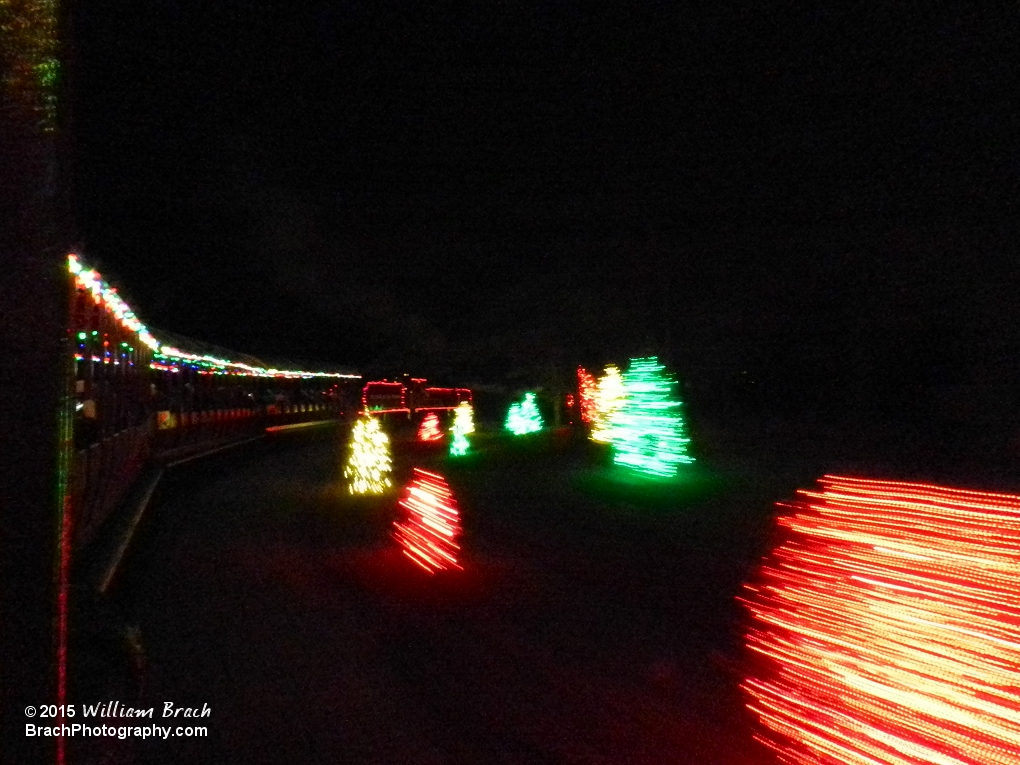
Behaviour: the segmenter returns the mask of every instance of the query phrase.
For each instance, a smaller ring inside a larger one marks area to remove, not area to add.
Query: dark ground
[[[77,658],[79,701],[115,699],[141,707],[210,705],[209,737],[85,744],[84,765],[157,765],[173,763],[441,763],[770,765],[770,755],[751,739],[751,724],[739,698],[741,614],[733,598],[772,544],[776,505],[828,471],[1016,491],[1013,453],[992,441],[955,449],[948,429],[908,427],[892,418],[737,416],[690,422],[699,463],[680,481],[659,488],[625,482],[593,444],[556,430],[528,440],[476,437],[472,456],[456,460],[397,441],[394,479],[401,486],[415,464],[441,471],[460,502],[465,526],[463,572],[430,577],[407,563],[388,536],[398,497],[351,498],[341,478],[346,436],[339,428],[286,433],[174,469],[162,482],[110,600],[92,609],[105,618]]]
[[[433,465],[446,474],[464,516],[464,572],[432,578],[407,564],[387,536],[398,496],[352,500],[342,484],[343,435],[333,431],[286,436],[176,469],[159,490],[146,526],[119,584],[115,605],[138,630],[145,653],[143,706],[210,706],[209,737],[151,740],[133,745],[138,763],[528,763],[686,763],[733,765],[771,762],[753,741],[728,657],[739,657],[739,614],[732,600],[767,537],[777,487],[739,476],[696,470],[687,482],[653,492],[619,483],[588,444],[548,435],[529,445],[479,439],[477,453],[461,462],[411,450],[396,455],[397,478],[403,480],[412,464]]]

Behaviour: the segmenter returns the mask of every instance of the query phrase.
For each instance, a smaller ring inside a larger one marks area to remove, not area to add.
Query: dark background
[[[123,292],[149,324],[263,357],[349,365],[375,375],[406,371],[456,383],[547,384],[579,363],[595,366],[651,351],[663,356],[704,404],[729,411],[858,412],[921,423],[998,423],[1002,439],[1014,431],[1020,334],[1017,270],[1017,100],[1012,80],[1017,17],[953,4],[898,4],[898,10],[756,3],[753,10],[722,10],[709,4],[645,3],[606,10],[563,4],[485,6],[450,16],[408,4],[156,0],[139,4],[79,2],[74,14],[73,107],[76,194],[83,251]]]

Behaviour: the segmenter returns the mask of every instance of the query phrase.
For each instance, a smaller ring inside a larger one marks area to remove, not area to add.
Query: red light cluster
[[[422,442],[434,442],[442,440],[443,434],[438,415],[434,412],[429,411],[421,422],[417,435],[418,440]]]
[[[460,549],[458,543],[461,531],[459,509],[443,476],[415,467],[414,477],[405,489],[400,505],[406,512],[405,518],[394,522],[394,537],[401,546],[404,554],[417,565],[430,573],[452,568],[460,569],[457,558]]]
[[[765,730],[760,739],[778,753],[782,762],[804,765],[841,763],[857,765],[1015,765],[1020,762],[1020,496],[961,490],[922,484],[825,476],[820,491],[805,491],[780,523],[789,532],[743,597],[754,621],[745,639],[754,656],[752,675],[742,685]]]
[[[580,412],[582,421],[586,424],[591,424],[594,420],[597,409],[597,397],[598,385],[596,380],[592,374],[582,367],[578,367],[577,371],[578,383],[578,389],[580,401]]]
[[[374,414],[392,413],[397,412],[405,413],[410,412],[406,399],[406,389],[404,385],[398,382],[378,381],[372,381],[365,384],[362,391],[362,413],[370,412]]]

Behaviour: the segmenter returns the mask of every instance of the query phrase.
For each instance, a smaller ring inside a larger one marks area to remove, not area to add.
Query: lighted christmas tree
[[[447,483],[442,476],[415,467],[413,480],[409,483],[399,504],[405,512],[405,518],[394,522],[393,535],[407,557],[429,573],[451,568],[461,569],[458,559],[461,530],[459,510]]]
[[[578,367],[577,373],[580,404],[580,415],[582,422],[589,425],[593,423],[597,412],[597,403],[598,384],[592,374],[582,367]]]
[[[344,471],[345,477],[349,479],[349,489],[352,494],[380,494],[392,485],[389,477],[391,463],[388,437],[382,430],[377,419],[366,415],[357,421],[352,431],[350,455]]]
[[[425,416],[420,425],[417,435],[418,440],[424,442],[433,442],[441,440],[443,436],[438,416],[435,412],[429,412]]]
[[[689,440],[680,410],[682,403],[676,396],[677,383],[665,370],[656,357],[633,359],[623,378],[625,394],[624,402],[611,416],[609,428],[615,463],[656,476],[664,477],[674,475],[679,465],[693,462],[694,458],[686,454]]]
[[[523,401],[512,404],[508,412],[505,427],[516,435],[522,435],[539,431],[543,428],[542,417],[537,405],[535,393],[527,391]]]
[[[610,424],[613,414],[622,407],[626,397],[622,376],[618,368],[614,365],[608,365],[605,369],[605,373],[599,380],[595,396],[595,408],[591,438],[596,441],[608,443],[611,439]]]
[[[450,456],[462,456],[466,454],[470,445],[467,436],[474,432],[473,409],[470,403],[464,401],[457,406],[451,431]]]

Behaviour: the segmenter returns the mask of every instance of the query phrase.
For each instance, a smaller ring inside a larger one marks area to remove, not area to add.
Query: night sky
[[[658,352],[696,387],[721,389],[754,378],[781,398],[836,387],[894,401],[916,386],[1015,383],[1020,349],[1017,234],[1018,116],[1014,83],[1017,19],[956,4],[897,4],[896,12],[861,4],[856,11],[757,2],[751,10],[719,10],[710,3],[617,3],[610,12],[584,4],[479,4],[467,13],[449,16],[408,3],[168,0],[128,4],[97,0],[75,8],[72,122],[81,249],[124,293],[150,325],[256,355],[344,365],[380,373],[409,371],[452,381],[543,381],[553,370]]]

